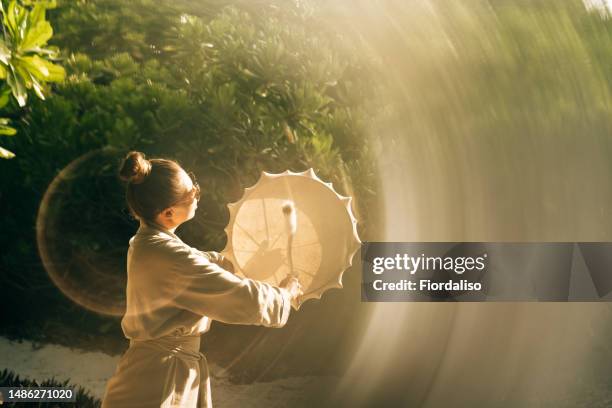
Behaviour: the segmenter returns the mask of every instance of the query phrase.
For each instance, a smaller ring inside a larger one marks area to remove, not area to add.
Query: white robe
[[[127,265],[127,308],[121,324],[126,338],[130,339],[130,347],[121,358],[114,376],[108,382],[102,404],[102,408],[173,407],[211,407],[210,381],[205,357],[199,350],[200,335],[210,329],[211,320],[234,324],[248,324],[282,328],[287,322],[291,307],[291,296],[287,290],[247,278],[241,278],[219,266],[223,259],[217,252],[203,252],[189,246],[173,233],[158,225],[141,223],[140,228],[130,242]]]

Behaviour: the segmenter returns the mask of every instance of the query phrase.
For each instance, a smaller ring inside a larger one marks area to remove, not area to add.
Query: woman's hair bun
[[[127,154],[124,160],[119,173],[121,179],[130,183],[135,184],[141,183],[151,170],[151,162],[145,158],[143,153],[136,151],[132,151]]]

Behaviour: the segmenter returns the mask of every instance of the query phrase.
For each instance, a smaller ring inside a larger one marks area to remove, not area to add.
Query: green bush
[[[150,157],[160,156],[174,158],[196,173],[205,194],[194,222],[186,224],[181,234],[194,246],[219,251],[225,243],[226,203],[237,200],[245,188],[256,181],[261,171],[304,170],[312,166],[322,178],[333,182],[341,193],[356,195],[359,209],[375,196],[372,190],[373,167],[365,139],[367,122],[365,101],[372,90],[361,78],[366,68],[351,46],[330,32],[317,32],[311,27],[312,15],[300,6],[289,3],[280,8],[218,7],[216,14],[188,14],[173,4],[173,12],[145,1],[130,3],[107,0],[61,3],[50,17],[58,32],[54,39],[64,55],[65,81],[55,85],[53,95],[43,102],[34,99],[26,110],[11,113],[20,137],[7,139],[7,147],[20,152],[11,162],[1,163],[0,210],[13,214],[5,225],[10,233],[0,236],[2,275],[0,284],[13,289],[0,299],[3,306],[15,308],[27,298],[30,306],[6,321],[3,330],[23,332],[23,317],[27,315],[27,335],[43,325],[37,311],[82,317],[74,321],[86,331],[86,321],[98,322],[75,306],[71,311],[46,276],[38,260],[34,225],[38,207],[45,191],[58,172],[74,160],[100,148],[103,153],[92,156],[78,173],[72,174],[64,187],[71,200],[54,200],[53,214],[55,261],[72,279],[88,278],[87,265],[104,265],[86,281],[100,294],[123,297],[127,243],[137,226],[126,211],[121,184],[115,176],[121,157],[130,149],[142,150]],[[30,281],[41,290],[33,297]],[[145,6],[148,13],[141,15],[133,11]],[[155,34],[164,21],[163,38]],[[114,21],[106,25],[93,25],[100,21]],[[155,51],[147,45],[155,40]]]
[[[46,45],[53,33],[53,29],[45,17],[47,8],[52,8],[56,5],[54,1],[20,2],[13,0],[1,0],[0,7],[2,30],[0,34],[0,108],[6,107],[12,95],[19,107],[24,107],[28,98],[28,91],[32,89],[40,99],[45,99],[45,95],[48,91],[48,83],[63,81],[65,73],[62,67],[53,63],[56,57],[57,50]],[[17,132],[9,124],[9,118],[0,118],[0,135],[13,136]],[[9,159],[15,157],[13,152],[0,147],[0,158]]]

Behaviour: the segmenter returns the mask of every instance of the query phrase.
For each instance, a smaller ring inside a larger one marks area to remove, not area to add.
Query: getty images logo
[[[374,257],[372,261],[372,272],[376,274],[381,274],[386,271],[393,270],[401,270],[409,272],[412,275],[419,271],[430,271],[439,270],[452,271],[459,275],[471,270],[481,271],[485,269],[488,256],[486,252],[481,256],[474,257],[468,256],[426,256],[422,254],[416,257],[405,254],[397,254],[391,257]]]

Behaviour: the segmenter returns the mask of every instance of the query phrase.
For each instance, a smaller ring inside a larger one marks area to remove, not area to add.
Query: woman
[[[147,160],[141,152],[129,152],[122,165],[119,176],[127,182],[127,202],[131,212],[141,223],[135,236],[130,239],[127,257],[127,308],[121,324],[125,335],[130,341],[130,346],[120,360],[115,373],[108,382],[102,404],[106,408],[171,407],[195,407],[208,408],[212,406],[209,375],[205,357],[199,350],[201,334],[209,330],[211,320],[237,324],[250,324],[281,328],[287,322],[291,307],[302,293],[297,279],[288,277],[276,287],[266,283],[239,277],[230,272],[231,266],[219,253],[200,251],[184,243],[174,232],[178,226],[194,217],[200,194],[199,185],[175,161],[163,159]]]

